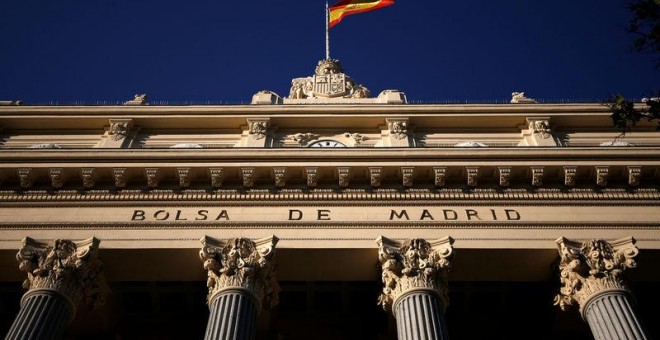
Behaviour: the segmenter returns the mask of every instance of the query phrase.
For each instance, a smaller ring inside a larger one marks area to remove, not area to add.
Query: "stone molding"
[[[350,172],[351,168],[349,167],[337,167],[338,183],[339,187],[345,188],[349,186],[350,184]]]
[[[275,235],[254,241],[244,238],[239,238],[222,241],[206,236],[201,239],[203,246],[199,253],[200,258],[208,276],[207,282],[208,292],[207,301],[209,305],[219,293],[230,288],[238,288],[247,290],[256,296],[264,309],[269,309],[279,303],[278,296],[280,288],[275,276],[276,266],[271,262],[278,239]]]
[[[91,189],[95,186],[95,182],[94,175],[95,168],[81,168],[81,169],[80,173],[83,186],[87,189]]]
[[[412,187],[414,182],[414,167],[401,167],[402,185],[405,187]]]
[[[19,264],[19,269],[27,273],[27,279],[23,282],[23,286],[28,292],[40,290],[49,290],[58,292],[70,301],[74,307],[81,302],[91,303],[94,307],[99,307],[104,304],[110,291],[103,276],[103,263],[98,259],[99,239],[93,238],[77,242],[69,240],[56,240],[53,245],[38,242],[27,236],[22,242],[23,244],[16,257]]]
[[[633,237],[624,238],[610,242],[602,240],[593,240],[582,242],[572,241],[562,237],[556,240],[559,253],[561,258],[559,264],[561,284],[560,292],[555,298],[555,303],[563,310],[567,310],[570,306],[578,305],[583,313],[586,303],[600,293],[611,290],[622,291],[629,291],[621,276],[627,268],[636,268],[636,262],[634,258],[638,255],[639,251],[635,245],[636,241]]]
[[[423,239],[412,239],[400,242],[381,236],[376,241],[379,246],[379,261],[382,271],[381,277],[384,286],[378,302],[385,310],[391,310],[397,299],[403,294],[411,290],[422,289],[429,289],[435,291],[442,300],[444,308],[448,307],[447,274],[451,266],[451,260],[453,256],[453,238],[447,237],[429,242]]]
[[[306,167],[305,169],[305,173],[307,184],[308,187],[313,188],[317,186],[318,182],[318,178],[317,174],[318,170],[318,167]]]
[[[223,168],[211,168],[209,169],[209,173],[211,180],[211,186],[214,188],[220,188],[222,185],[224,179],[223,172]]]
[[[499,185],[503,187],[507,187],[510,185],[511,169],[510,167],[498,167],[499,177]]]
[[[34,183],[34,179],[32,175],[33,173],[33,169],[29,168],[19,168],[17,171],[21,188],[26,189],[28,189],[32,187]]]
[[[274,168],[273,169],[273,173],[275,182],[275,186],[278,188],[282,188],[286,186],[286,172],[287,168],[285,167],[276,167]]]
[[[434,176],[434,183],[435,187],[442,187],[446,185],[447,169],[446,167],[435,167],[433,168]]]
[[[382,179],[382,167],[369,167],[370,185],[373,187],[380,187]]]

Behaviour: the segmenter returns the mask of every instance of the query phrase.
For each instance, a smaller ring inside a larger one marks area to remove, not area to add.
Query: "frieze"
[[[634,207],[618,207],[614,210],[608,206],[467,206],[445,205],[411,206],[232,206],[219,206],[215,204],[210,206],[112,207],[0,207],[0,221],[7,224],[16,223],[100,223],[128,223],[139,224],[155,222],[179,222],[183,223],[208,222],[282,223],[330,222],[334,223],[357,222],[405,223],[426,222],[445,224],[468,222],[474,224],[498,222],[517,223],[616,223],[620,224],[655,223],[660,220],[660,210],[656,206]]]

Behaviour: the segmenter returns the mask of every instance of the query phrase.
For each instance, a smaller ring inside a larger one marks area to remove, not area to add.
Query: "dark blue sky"
[[[311,75],[317,61],[324,56],[324,0],[264,0],[246,1],[210,0],[57,0],[0,0],[0,100],[21,99],[27,102],[117,101],[132,98],[132,94],[146,92],[153,101],[248,101],[257,90],[270,89],[287,96],[291,78]],[[378,11],[348,17],[332,30],[332,57],[340,59],[350,77],[372,89],[373,94],[392,88],[404,90],[410,99],[426,101],[461,100],[507,100],[512,91],[525,91],[531,97],[549,100],[597,100],[616,92],[639,98],[660,87],[660,70],[653,69],[653,57],[630,52],[632,36],[624,31],[630,15],[619,0],[557,0],[552,2],[523,0],[477,1],[397,0],[395,5]]]

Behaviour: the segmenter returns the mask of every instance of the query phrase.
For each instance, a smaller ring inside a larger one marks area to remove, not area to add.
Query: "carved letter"
[[[406,220],[409,220],[409,217],[406,210],[403,210],[399,213],[398,214],[395,210],[391,210],[390,220],[394,220],[395,217],[399,219],[405,217]]]
[[[505,211],[508,220],[519,220],[521,219],[521,215],[515,210],[510,209],[506,209]]]
[[[134,210],[133,216],[132,217],[132,221],[141,221],[145,220],[145,211],[143,210]]]
[[[303,217],[303,213],[301,212],[303,211],[290,209],[289,212],[289,220],[301,220]]]
[[[318,216],[317,220],[331,220],[329,213],[330,213],[330,210],[318,210]]]

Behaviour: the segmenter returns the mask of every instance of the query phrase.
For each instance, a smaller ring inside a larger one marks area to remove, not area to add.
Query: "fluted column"
[[[446,323],[444,319],[444,312],[448,304],[447,285],[447,273],[450,268],[450,261],[453,256],[452,239],[448,237],[431,242],[421,239],[412,239],[401,243],[381,236],[377,241],[379,245],[379,259],[382,269],[382,279],[384,287],[378,302],[386,311],[391,309],[397,321],[398,340],[448,340]]]
[[[271,261],[277,241],[276,237],[273,236],[255,241],[239,238],[225,242],[207,237],[202,238],[203,247],[200,252],[200,256],[208,275],[207,285],[209,290],[207,298],[210,310],[205,337],[206,340],[246,340],[255,338],[257,316],[262,308],[268,309],[278,304],[278,296],[280,289],[275,277],[275,268]]]
[[[27,273],[27,278],[22,285],[29,291],[22,297],[20,311],[6,336],[6,340],[40,339],[60,339],[67,324],[74,318],[77,304],[84,301],[93,303],[96,308],[105,302],[105,297],[109,291],[102,275],[102,264],[98,258],[98,250],[99,240],[93,238],[79,242],[75,242],[67,240],[56,240],[53,246],[37,242],[30,238],[25,238],[21,249],[18,253],[19,269]]]
[[[634,304],[632,302],[632,294],[621,277],[625,269],[637,267],[634,259],[639,253],[634,238],[630,237],[608,243],[602,240],[594,240],[582,243],[572,241],[562,238],[556,240],[561,258],[560,266],[562,287],[555,299],[555,304],[560,306],[562,310],[566,310],[571,306],[578,305],[584,319],[589,325],[595,340],[605,340],[632,339],[639,340],[648,338],[638,319]]]

